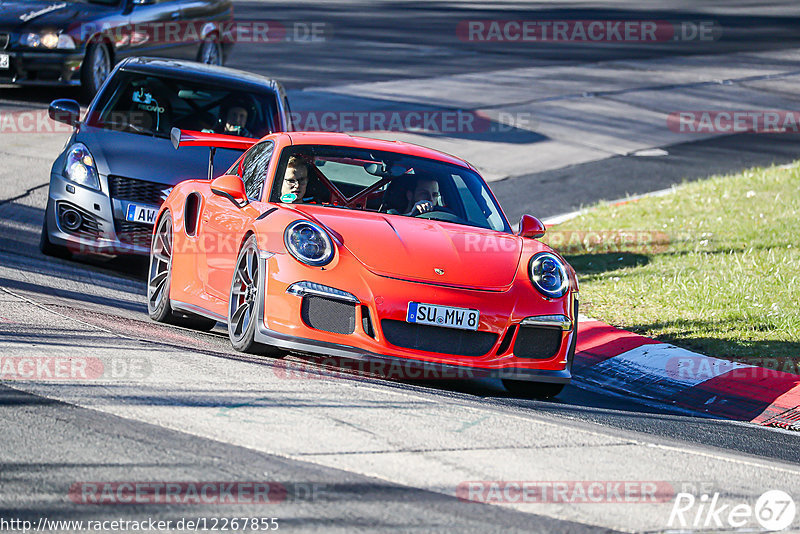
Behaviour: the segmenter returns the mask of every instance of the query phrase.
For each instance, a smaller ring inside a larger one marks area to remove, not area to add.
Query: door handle
[[[176,11],[171,13],[171,19],[174,20],[178,19],[181,15],[180,11]]]

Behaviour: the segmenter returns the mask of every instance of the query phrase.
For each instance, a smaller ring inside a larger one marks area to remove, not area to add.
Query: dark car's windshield
[[[89,125],[141,134],[168,137],[173,126],[182,129],[257,138],[275,132],[278,112],[275,93],[266,88],[262,91],[234,89],[220,85],[213,85],[206,81],[190,81],[158,75],[122,71],[118,72],[105,90],[87,118]]]
[[[270,197],[271,202],[298,203],[312,203],[335,208],[345,208],[383,212],[391,215],[416,216],[507,232],[512,231],[481,177],[468,168],[404,154],[347,147],[300,145],[285,148],[282,152]],[[432,203],[432,209],[425,213],[412,213],[413,204],[423,197]],[[298,174],[294,168],[299,165],[306,169]]]

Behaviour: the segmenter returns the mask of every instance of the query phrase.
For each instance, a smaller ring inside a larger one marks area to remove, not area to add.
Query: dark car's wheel
[[[565,386],[564,384],[541,383],[527,381],[507,379],[503,379],[502,382],[507,391],[513,395],[519,397],[537,399],[546,399],[551,398],[561,393]]]
[[[112,65],[111,54],[107,45],[101,42],[91,42],[87,47],[81,71],[81,82],[83,91],[85,96],[90,99],[98,92],[101,86],[110,73]]]
[[[171,215],[167,212],[160,220],[152,241],[148,277],[147,295],[148,313],[152,320],[200,330],[211,330],[216,324],[215,320],[193,315],[184,314],[173,311],[169,297],[171,281],[171,273],[173,253],[173,235]]]
[[[44,255],[64,259],[70,259],[73,255],[67,247],[53,244],[49,238],[49,228],[47,220],[47,215],[45,215],[45,219],[43,223],[39,245],[40,250]]]
[[[240,252],[236,262],[229,297],[228,327],[229,337],[234,348],[238,351],[255,354],[267,354],[276,356],[283,353],[278,349],[255,342],[255,332],[258,319],[259,303],[263,301],[262,284],[265,274],[261,272],[256,237],[251,235],[246,241]]]
[[[223,63],[223,55],[221,46],[215,35],[211,35],[206,37],[202,42],[199,49],[197,61],[205,64],[221,66]]]

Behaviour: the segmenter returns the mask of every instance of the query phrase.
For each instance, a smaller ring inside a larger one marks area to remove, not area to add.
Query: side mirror
[[[76,101],[69,99],[58,99],[51,102],[48,109],[49,117],[53,120],[73,126],[78,126],[80,119],[80,106]]]
[[[526,214],[521,217],[519,227],[518,235],[527,238],[540,238],[544,236],[546,231],[546,226],[537,218]]]
[[[248,202],[243,182],[241,178],[235,175],[222,175],[212,181],[210,185],[212,193],[218,195],[228,198],[232,202],[240,208],[245,206]]]

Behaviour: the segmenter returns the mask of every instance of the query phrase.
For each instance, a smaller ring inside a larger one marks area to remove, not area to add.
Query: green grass
[[[596,319],[708,355],[752,363],[799,373],[800,348],[800,161],[789,168],[755,168],[736,175],[718,176],[676,187],[674,192],[661,197],[649,197],[619,205],[598,205],[579,217],[552,228],[544,239],[559,249],[578,272],[581,288],[581,312]],[[596,231],[602,230],[606,237],[625,230],[634,237],[622,242],[596,241]]]

